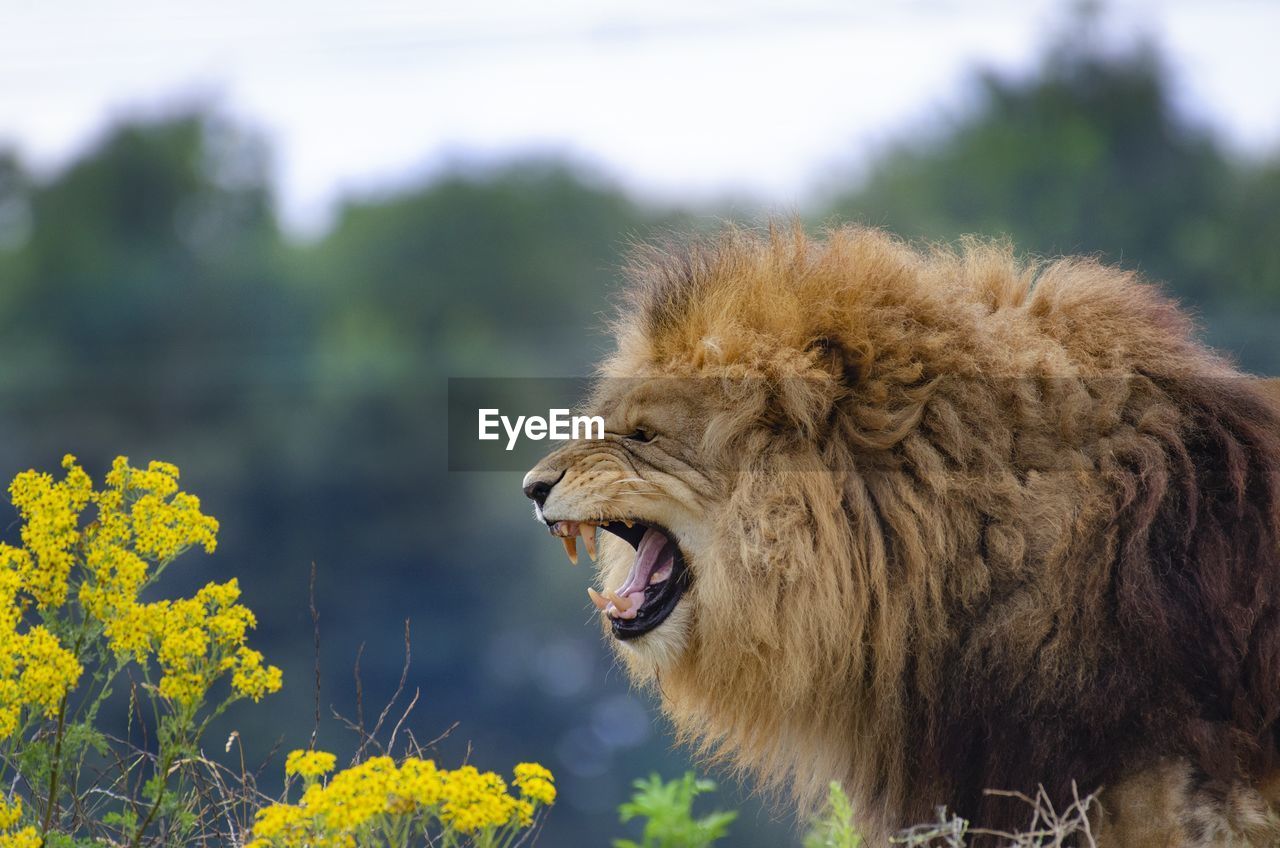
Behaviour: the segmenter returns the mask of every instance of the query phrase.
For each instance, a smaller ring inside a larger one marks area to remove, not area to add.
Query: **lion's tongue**
[[[645,532],[637,548],[635,560],[625,584],[618,594],[625,597],[639,593],[640,597],[635,599],[637,607],[644,599],[644,591],[655,572],[670,569],[674,562],[676,547],[675,543],[660,531],[649,527]]]

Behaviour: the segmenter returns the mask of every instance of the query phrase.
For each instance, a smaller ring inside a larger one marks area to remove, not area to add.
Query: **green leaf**
[[[643,842],[637,843],[627,840],[615,840],[614,848],[705,848],[727,835],[729,826],[736,818],[737,814],[731,811],[715,811],[701,818],[693,818],[692,806],[697,796],[715,790],[714,782],[696,777],[691,771],[680,778],[665,782],[656,774],[635,781],[633,798],[619,807],[619,818],[624,824],[636,818],[646,819],[643,829]]]
[[[803,842],[804,848],[858,848],[863,842],[853,822],[853,807],[839,782],[833,781],[829,786],[828,801],[823,814],[812,822]]]

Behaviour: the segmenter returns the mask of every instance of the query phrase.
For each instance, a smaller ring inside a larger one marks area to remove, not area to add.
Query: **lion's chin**
[[[681,659],[688,648],[688,636],[691,630],[693,617],[693,603],[688,599],[677,606],[662,625],[637,638],[614,641],[615,651],[635,681],[655,680],[663,670],[675,666]]]

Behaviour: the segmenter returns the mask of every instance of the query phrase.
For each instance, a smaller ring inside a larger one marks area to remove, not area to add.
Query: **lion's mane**
[[[875,230],[843,227],[812,240],[796,229],[762,233],[733,229],[699,241],[639,250],[607,374],[665,373],[710,379],[732,398],[709,423],[703,446],[707,462],[733,467],[733,484],[715,521],[711,554],[694,563],[696,608],[685,652],[659,675],[663,702],[679,733],[708,757],[813,800],[833,777],[845,782],[874,837],[930,817],[940,803],[986,827],[1024,826],[1027,809],[984,788],[1032,791],[1040,784],[1061,804],[1076,781],[1082,794],[1167,757],[1183,757],[1210,784],[1252,780],[1275,764],[1280,694],[1280,422],[1255,383],[1196,341],[1188,316],[1148,283],[1088,259],[1020,261],[1005,244],[971,241],[954,248],[916,249]]]

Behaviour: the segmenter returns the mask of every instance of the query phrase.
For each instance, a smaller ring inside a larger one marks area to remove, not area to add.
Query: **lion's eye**
[[[637,428],[623,438],[628,440],[643,443],[651,441],[653,437],[652,433],[642,428]]]

